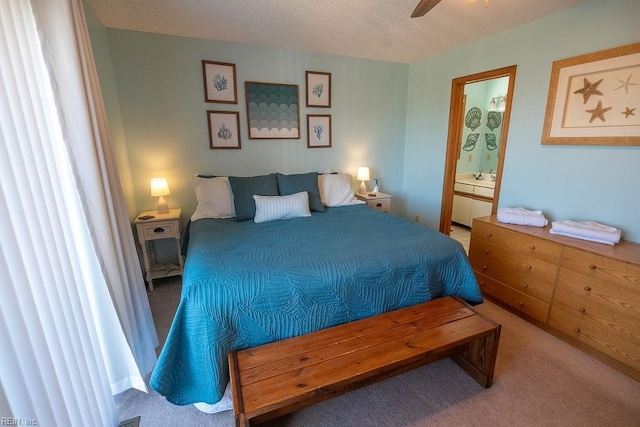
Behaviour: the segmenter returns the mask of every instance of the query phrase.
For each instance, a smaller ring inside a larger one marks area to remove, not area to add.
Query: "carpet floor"
[[[488,301],[476,307],[479,311],[502,325],[502,330],[493,386],[486,390],[449,359],[443,360],[301,410],[270,423],[275,426],[554,426],[640,426],[640,383],[633,380],[494,304]],[[140,426],[154,427],[183,425],[230,426],[235,424],[232,410],[211,415],[201,412],[193,406],[177,406],[170,403],[150,388],[148,394],[132,389],[119,396],[118,410],[121,421],[141,415]],[[179,277],[156,281],[156,290],[148,295],[161,344],[165,339],[179,300],[181,287]]]

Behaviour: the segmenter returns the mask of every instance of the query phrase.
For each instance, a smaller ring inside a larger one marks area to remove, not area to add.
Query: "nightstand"
[[[391,207],[391,200],[392,196],[385,193],[379,192],[375,194],[373,193],[356,193],[356,197],[360,200],[365,201],[367,205],[376,209],[381,210],[385,212],[389,212]]]
[[[141,212],[134,222],[137,232],[139,242],[141,246],[147,283],[149,291],[154,291],[153,279],[174,276],[183,274],[183,260],[181,254],[181,248],[180,221],[181,209],[171,209],[168,214],[160,214],[155,211],[149,211]],[[178,264],[171,262],[167,262],[157,263],[153,242],[160,239],[175,239],[178,258]],[[153,218],[141,219],[147,216],[151,216]]]

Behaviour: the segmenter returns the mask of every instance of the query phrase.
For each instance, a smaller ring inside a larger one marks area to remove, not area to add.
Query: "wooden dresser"
[[[469,255],[473,268],[484,294],[507,305],[537,325],[628,375],[640,381],[640,245],[623,241],[613,246],[549,234],[550,226],[543,228],[503,224],[494,216],[474,218]]]

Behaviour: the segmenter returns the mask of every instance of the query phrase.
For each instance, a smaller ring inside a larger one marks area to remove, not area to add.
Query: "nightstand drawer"
[[[175,228],[175,221],[157,221],[155,222],[141,225],[140,228],[142,232],[144,240],[150,240],[172,238],[176,238],[177,234]]]
[[[391,204],[389,199],[384,199],[382,200],[368,200],[367,203],[368,206],[387,212],[390,210],[390,204]]]

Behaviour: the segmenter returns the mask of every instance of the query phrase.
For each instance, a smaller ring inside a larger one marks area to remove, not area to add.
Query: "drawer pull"
[[[589,264],[589,269],[594,270],[596,269],[596,265],[592,264],[590,266]]]
[[[534,249],[535,251],[535,246],[533,245],[532,245],[528,248],[533,251]]]
[[[489,249],[485,249],[484,252],[485,254],[489,254],[490,252],[490,250]]]
[[[585,286],[584,289],[586,292],[590,292],[591,290],[592,289],[588,286]]]
[[[586,312],[586,309],[582,307],[578,309],[578,311],[583,314]]]
[[[527,289],[525,288],[528,288],[528,284],[527,283],[523,283],[522,287],[523,285],[523,288]]]
[[[485,265],[483,265],[482,268],[483,270],[487,270],[488,267]]]
[[[153,230],[154,233],[161,233],[165,232],[165,229],[161,227],[158,227]]]
[[[524,308],[525,304],[525,302],[521,302],[520,301],[519,306],[521,309]]]
[[[490,233],[489,231],[487,234],[488,237],[491,237],[492,235],[491,231]]]
[[[383,204],[381,203],[377,203],[376,206],[377,207],[379,208],[383,206]]]
[[[578,327],[574,328],[574,332],[576,333],[580,333],[581,332],[580,328],[576,328]]]
[[[530,270],[531,268],[532,270],[532,266],[530,265],[526,265],[526,268]]]

